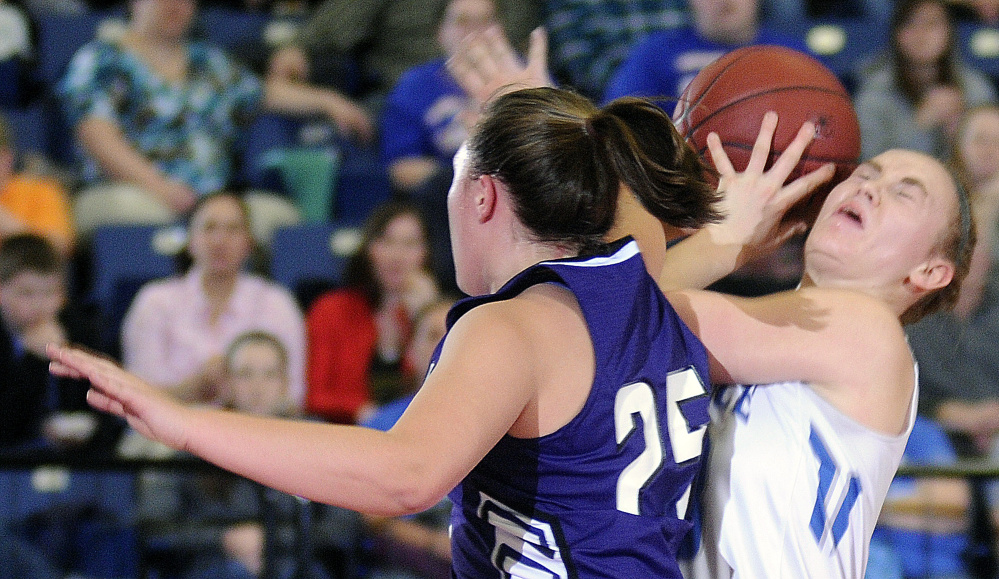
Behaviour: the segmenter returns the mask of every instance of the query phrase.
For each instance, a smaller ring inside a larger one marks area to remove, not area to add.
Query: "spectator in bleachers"
[[[399,191],[408,193],[424,185],[433,173],[450,168],[453,156],[468,135],[469,122],[477,116],[478,104],[470,99],[450,75],[446,67],[446,60],[455,53],[464,38],[497,23],[497,15],[493,0],[449,0],[444,6],[439,20],[437,38],[443,50],[442,56],[414,66],[405,72],[389,93],[380,120],[382,151],[394,187]]]
[[[375,563],[368,579],[444,579],[450,577],[451,548],[448,532],[451,501],[445,498],[432,508],[412,516],[394,518],[363,514],[367,532],[374,538]],[[362,425],[384,431],[391,429],[416,395],[429,368],[434,350],[447,332],[446,315],[455,302],[454,298],[440,298],[424,306],[413,319],[413,335],[405,353],[408,369],[405,379],[406,389],[396,398],[380,406]]]
[[[147,541],[161,550],[171,552],[175,559],[188,560],[182,573],[183,579],[250,579],[264,576],[265,566],[269,564],[274,579],[290,579],[294,577],[325,578],[329,576],[310,553],[304,570],[298,568],[302,561],[297,560],[293,540],[297,536],[295,509],[309,507],[298,504],[295,498],[226,473],[181,474],[162,471],[144,473],[140,489],[140,516]],[[279,339],[271,333],[255,331],[238,335],[229,346],[224,356],[223,405],[233,410],[258,415],[293,417],[298,415],[297,407],[288,399],[289,361],[287,352]],[[274,560],[265,561],[265,542],[268,530],[263,525],[265,507],[271,511],[269,517],[275,525],[270,538],[276,542],[269,547]],[[320,518],[317,524],[339,524],[331,519]],[[333,507],[321,507],[324,513],[334,515]],[[336,510],[336,514],[351,517],[345,513]]]
[[[449,74],[445,61],[456,53],[463,39],[498,23],[494,0],[449,0],[442,7],[439,21],[437,39],[444,52],[442,56],[411,68],[404,73],[387,97],[380,119],[382,154],[394,189],[408,196],[423,212],[427,222],[430,241],[438,278],[445,284],[456,289],[447,219],[446,197],[452,178],[452,158],[465,139],[479,109],[479,103],[471,99]]]
[[[56,179],[14,172],[17,153],[14,143],[15,138],[7,121],[0,114],[0,241],[20,233],[31,232],[45,237],[61,254],[68,256],[74,247],[75,237],[68,194]]]
[[[344,287],[325,294],[315,301],[307,315],[308,353],[307,412],[332,422],[353,423],[367,415],[376,404],[396,397],[400,391],[404,366],[403,353],[410,338],[414,313],[438,297],[438,289],[428,266],[428,245],[426,228],[418,210],[408,203],[392,201],[378,207],[366,222],[359,248],[351,257],[346,268]]]
[[[51,378],[44,350],[47,343],[77,343],[98,351],[100,343],[99,330],[83,309],[67,301],[66,264],[64,258],[43,237],[27,233],[9,237],[0,244],[0,450],[39,449],[109,452],[120,430],[119,423],[91,410],[85,400],[87,386],[85,382]]]
[[[682,0],[546,0],[544,21],[549,37],[552,73],[560,83],[571,86],[594,101],[600,100],[610,77],[627,55],[633,44],[651,33],[681,26],[686,22],[687,2]]]
[[[380,109],[381,101],[403,72],[414,66],[442,56],[437,37],[439,19],[447,0],[325,0],[314,11],[299,31],[293,42],[275,52],[269,65],[269,77],[292,80],[310,80],[317,83],[336,86],[344,90],[351,89],[375,111]],[[516,42],[524,42],[532,29],[540,23],[540,0],[496,0],[498,14],[508,32]],[[352,75],[348,72],[350,67],[342,63],[354,61],[358,70]]]
[[[243,200],[231,193],[217,193],[200,198],[192,213],[188,229],[187,253],[191,263],[182,276],[151,282],[139,291],[129,309],[122,326],[122,353],[125,366],[148,381],[164,388],[183,400],[218,403],[222,402],[223,353],[231,341],[241,333],[252,330],[268,331],[279,337],[288,352],[291,399],[300,405],[304,391],[305,330],[302,315],[292,295],[285,288],[243,271],[253,247],[249,210]]]
[[[671,113],[675,102],[694,76],[705,66],[727,52],[739,47],[756,44],[781,45],[803,51],[808,51],[801,39],[761,25],[758,0],[689,0],[692,24],[651,34],[635,44],[629,54],[610,79],[603,98],[608,102],[621,96],[638,96],[666,99],[660,103]]]
[[[899,0],[892,18],[889,47],[879,58],[859,72],[855,104],[861,131],[862,158],[870,158],[891,148],[905,148],[924,152],[942,159],[947,157],[962,114],[967,108],[997,100],[995,87],[987,77],[963,60],[957,48],[956,31],[945,0]]]
[[[195,0],[131,0],[129,21],[123,32],[98,38],[78,50],[57,90],[85,157],[83,177],[90,187],[81,192],[74,208],[78,229],[84,233],[103,223],[126,222],[157,223],[170,222],[189,213],[198,197],[227,187],[232,177],[233,147],[240,126],[259,108],[290,114],[321,114],[330,118],[342,131],[367,140],[374,131],[365,111],[337,92],[277,78],[263,82],[214,45],[191,39],[189,34],[196,10]],[[255,214],[270,216],[280,224],[298,219],[293,203],[278,195],[260,195],[251,199]]]
[[[962,292],[953,313],[932,315],[909,328],[910,342],[920,366],[920,411],[936,419],[957,438],[959,452],[965,456],[983,456],[989,453],[999,434],[999,355],[994,346],[999,337],[999,278],[996,267],[996,228],[999,223],[999,107],[989,106],[972,109],[962,121],[953,162],[970,193],[972,208],[980,234],[967,279],[971,282]]]

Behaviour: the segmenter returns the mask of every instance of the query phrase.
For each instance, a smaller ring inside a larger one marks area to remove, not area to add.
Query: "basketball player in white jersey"
[[[757,299],[741,299],[708,292],[668,292],[666,296],[708,348],[713,383],[740,384],[776,359],[799,381],[719,388],[713,398],[708,436],[710,451],[702,497],[700,548],[686,572],[688,579],[727,577],[864,577],[870,539],[889,485],[899,464],[915,415],[918,392],[916,368],[901,327],[940,307],[952,305],[967,269],[975,235],[964,194],[942,164],[921,153],[893,149],[866,162],[831,191],[805,243],[805,273],[798,290]],[[708,284],[730,264],[736,268],[752,243],[754,222],[776,223],[781,210],[766,217],[766,212],[789,201],[781,187],[788,165],[762,171],[776,119],[772,114],[765,119],[751,165],[741,174],[734,172],[716,136],[708,141],[724,189],[735,180],[757,180],[758,188],[733,187],[733,191],[755,191],[761,196],[741,198],[725,223],[708,226],[667,252],[661,286]]]

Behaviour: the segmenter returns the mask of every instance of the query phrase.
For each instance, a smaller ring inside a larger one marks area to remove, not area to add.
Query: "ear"
[[[476,214],[481,224],[490,220],[495,216],[500,194],[499,189],[505,186],[490,175],[482,175],[476,180],[477,186],[474,196]]]
[[[933,257],[910,272],[908,280],[918,293],[924,293],[940,289],[948,285],[953,280],[955,265],[949,261],[941,257]]]

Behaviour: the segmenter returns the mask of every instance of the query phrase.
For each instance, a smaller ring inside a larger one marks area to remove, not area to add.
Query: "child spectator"
[[[292,543],[297,531],[294,527],[296,510],[313,506],[287,495],[225,473],[181,474],[158,471],[145,474],[142,480],[140,506],[144,527],[152,542],[189,561],[181,575],[185,579],[249,579],[264,576],[265,568],[272,570],[269,576],[281,579],[305,576],[322,579],[329,576],[309,554],[308,575],[295,573],[302,561],[296,559]],[[224,406],[237,411],[263,415],[291,417],[297,415],[296,405],[288,398],[289,374],[288,353],[278,338],[266,332],[252,331],[236,336],[225,353],[222,386]],[[320,507],[321,513],[317,525],[339,525],[342,519],[348,524],[355,515],[329,507]],[[264,509],[270,509],[269,517],[275,522],[276,528],[266,530],[262,523]],[[274,555],[274,560],[265,561],[265,546],[267,539],[276,542],[268,552]]]
[[[9,237],[0,244],[0,447],[8,451],[23,448],[83,448],[96,451],[110,449],[119,430],[118,423],[90,410],[85,399],[87,388],[86,383],[74,380],[52,378],[48,371],[48,362],[44,352],[45,344],[79,344],[98,351],[100,342],[98,329],[79,308],[67,303],[66,265],[59,253],[41,236],[26,233]]]

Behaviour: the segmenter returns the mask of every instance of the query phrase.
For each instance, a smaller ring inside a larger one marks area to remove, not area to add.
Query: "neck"
[[[210,301],[227,301],[232,292],[236,281],[237,275],[226,272],[203,272],[201,278],[201,283],[203,290]]]
[[[894,290],[884,285],[865,285],[857,280],[822,277],[806,271],[801,280],[798,288],[815,288],[838,289],[854,291],[884,301],[899,317],[910,306],[916,302],[904,283],[893,285]]]
[[[126,37],[129,44],[133,46],[138,47],[152,51],[175,51],[183,49],[186,44],[185,39],[171,36],[165,36],[158,34],[146,26],[139,24],[133,24],[129,30]]]
[[[939,75],[939,70],[937,64],[925,64],[909,63],[909,73],[913,79],[917,81],[917,83],[924,91],[937,84],[937,80]]]
[[[542,244],[525,240],[515,245],[514,249],[505,255],[509,256],[497,267],[488,284],[488,292],[493,293],[499,290],[502,286],[519,273],[531,266],[541,262],[573,256],[578,253],[564,246],[552,244]]]

